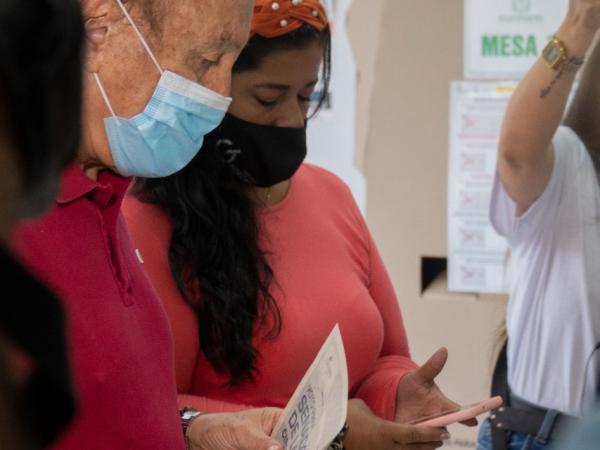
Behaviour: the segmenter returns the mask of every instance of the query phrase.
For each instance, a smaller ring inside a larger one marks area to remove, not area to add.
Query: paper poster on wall
[[[521,79],[538,57],[549,40],[561,23],[567,11],[569,0],[465,0],[464,9],[464,73],[466,79]]]
[[[452,82],[451,88],[448,208],[448,279],[450,291],[487,293],[503,293],[507,291],[505,269],[508,252],[506,240],[498,235],[490,224],[489,207],[497,159],[497,150],[500,128],[510,98],[516,86],[515,82]]]
[[[316,117],[309,121],[308,132],[308,162],[321,166],[333,172],[345,181],[349,186],[362,212],[366,212],[366,181],[363,175],[355,166],[356,144],[356,113],[358,96],[357,85],[357,68],[346,26],[347,19],[352,0],[328,0],[324,2],[333,24],[331,82],[329,96],[325,106]]]

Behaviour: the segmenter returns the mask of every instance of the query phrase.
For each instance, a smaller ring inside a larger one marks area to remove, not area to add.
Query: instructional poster
[[[451,101],[448,206],[448,279],[450,291],[486,293],[507,293],[505,270],[508,252],[508,246],[505,239],[496,234],[490,222],[489,211],[492,187],[496,169],[498,143],[501,124],[510,98],[516,86],[516,82],[452,82]]]
[[[465,18],[464,46],[465,78],[470,79],[520,79],[540,55],[545,46],[560,25],[567,11],[569,0],[465,0],[464,8]]]

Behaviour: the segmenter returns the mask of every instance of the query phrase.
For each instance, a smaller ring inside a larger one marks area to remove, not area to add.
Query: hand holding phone
[[[464,406],[452,411],[447,411],[443,413],[432,416],[419,419],[410,423],[419,426],[438,427],[445,427],[452,424],[475,418],[480,415],[498,408],[502,406],[503,402],[502,397],[497,396],[472,405]]]

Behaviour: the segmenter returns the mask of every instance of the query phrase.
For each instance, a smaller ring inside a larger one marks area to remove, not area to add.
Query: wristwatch
[[[567,50],[563,42],[559,40],[556,36],[553,36],[542,52],[542,57],[549,67],[556,71],[567,72],[575,72],[583,65],[584,61],[582,58],[569,57]]]
[[[184,436],[187,442],[187,431],[194,419],[203,414],[203,413],[192,407],[186,406],[180,412],[181,423]]]

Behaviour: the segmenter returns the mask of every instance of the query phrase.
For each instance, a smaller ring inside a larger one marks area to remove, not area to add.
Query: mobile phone
[[[460,422],[475,418],[480,415],[498,408],[502,406],[503,402],[502,397],[496,396],[472,405],[463,406],[452,411],[448,411],[428,417],[422,418],[412,422],[412,424],[419,426],[438,427],[443,427]]]

